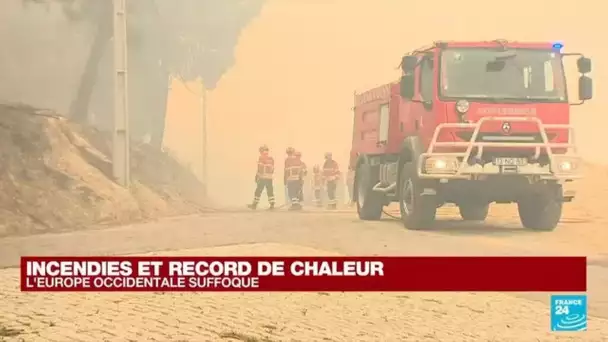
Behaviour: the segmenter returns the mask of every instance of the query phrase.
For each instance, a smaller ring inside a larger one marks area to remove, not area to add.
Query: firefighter
[[[339,178],[340,174],[339,167],[336,161],[333,160],[331,153],[325,153],[325,161],[323,165],[323,176],[324,180],[325,180],[328,198],[328,209],[336,209],[337,205],[336,194],[337,182]]]
[[[299,210],[303,207],[300,202],[301,178],[303,167],[303,163],[298,158],[292,157],[286,159],[286,163],[284,173],[285,173],[284,177],[288,192],[289,200],[290,198],[291,204],[289,210]]]
[[[321,200],[323,184],[323,175],[322,177],[321,169],[319,165],[314,165],[313,170],[312,182],[313,196],[313,200],[316,206],[318,207],[322,207],[322,200]]]
[[[251,209],[255,210],[260,200],[262,192],[266,189],[266,192],[270,206],[269,210],[273,210],[275,206],[275,201],[273,184],[274,164],[274,159],[269,154],[269,149],[265,144],[259,148],[260,155],[258,161],[257,171],[255,178],[256,186],[253,203],[247,206]]]
[[[294,158],[301,162],[301,166],[300,183],[299,196],[299,200],[300,204],[302,204],[304,200],[303,194],[304,190],[304,179],[307,175],[307,167],[305,163],[300,159],[302,155],[300,151],[296,151],[295,153],[294,151]]]
[[[288,167],[288,163],[290,163],[290,159],[294,158],[295,149],[292,147],[288,147],[286,150],[286,156],[284,166],[285,171]],[[286,173],[284,173],[285,175],[284,180],[285,194],[286,204],[290,204],[291,202],[291,198],[290,198],[287,186],[287,178]]]

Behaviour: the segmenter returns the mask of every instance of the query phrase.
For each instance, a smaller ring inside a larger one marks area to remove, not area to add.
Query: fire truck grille
[[[512,143],[542,143],[542,138],[540,133],[514,133],[507,135],[498,134],[494,133],[487,133],[479,132],[476,142],[487,142],[489,143],[494,142],[499,143],[503,142]],[[457,132],[456,135],[461,139],[465,141],[470,141],[472,137],[473,132]],[[547,133],[547,136],[550,142],[555,138],[556,134]]]

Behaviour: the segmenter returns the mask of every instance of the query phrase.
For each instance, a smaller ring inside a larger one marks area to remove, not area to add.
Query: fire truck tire
[[[525,228],[538,231],[551,231],[556,228],[561,218],[563,202],[561,197],[562,191],[561,186],[554,186],[551,190],[535,196],[532,196],[524,200],[518,202],[518,211],[521,223]]]
[[[407,229],[418,230],[429,228],[433,225],[436,216],[437,206],[434,199],[422,196],[423,187],[420,180],[418,179],[415,167],[415,162],[408,162],[402,165],[399,176],[398,187],[399,204],[402,222]]]
[[[489,211],[489,204],[477,203],[463,203],[458,205],[460,214],[462,219],[466,221],[483,221],[487,218]]]
[[[354,187],[354,194],[358,215],[361,220],[380,220],[383,208],[383,195],[373,190],[373,188],[376,183],[371,180],[371,170],[369,165],[363,162],[357,167],[355,174]]]

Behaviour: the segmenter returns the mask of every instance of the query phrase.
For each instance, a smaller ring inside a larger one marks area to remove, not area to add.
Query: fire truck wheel
[[[378,220],[382,217],[383,203],[382,194],[373,190],[375,183],[371,179],[371,173],[370,166],[364,163],[362,163],[356,168],[354,184],[356,205],[358,214],[361,220]]]
[[[418,230],[429,228],[435,221],[437,206],[433,199],[422,195],[423,188],[420,181],[417,177],[417,173],[413,162],[408,162],[403,165],[400,172],[398,186],[399,204],[402,222],[407,229]]]
[[[528,229],[540,231],[553,231],[557,226],[561,217],[563,201],[561,199],[561,185],[551,191],[547,191],[539,195],[529,197],[525,200],[518,202],[518,209],[520,220],[523,226]]]
[[[460,214],[463,220],[468,221],[483,221],[487,218],[489,211],[489,203],[485,204],[481,203],[462,203],[458,205]]]

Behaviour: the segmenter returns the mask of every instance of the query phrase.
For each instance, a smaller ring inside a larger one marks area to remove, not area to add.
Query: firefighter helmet
[[[260,153],[269,151],[269,149],[267,145],[262,145],[261,147],[260,145],[259,151]]]
[[[330,159],[332,158],[332,154],[331,152],[327,152],[326,154],[325,152],[325,159]]]
[[[288,155],[292,155],[295,151],[296,150],[292,147],[288,147],[286,150],[286,154]]]

